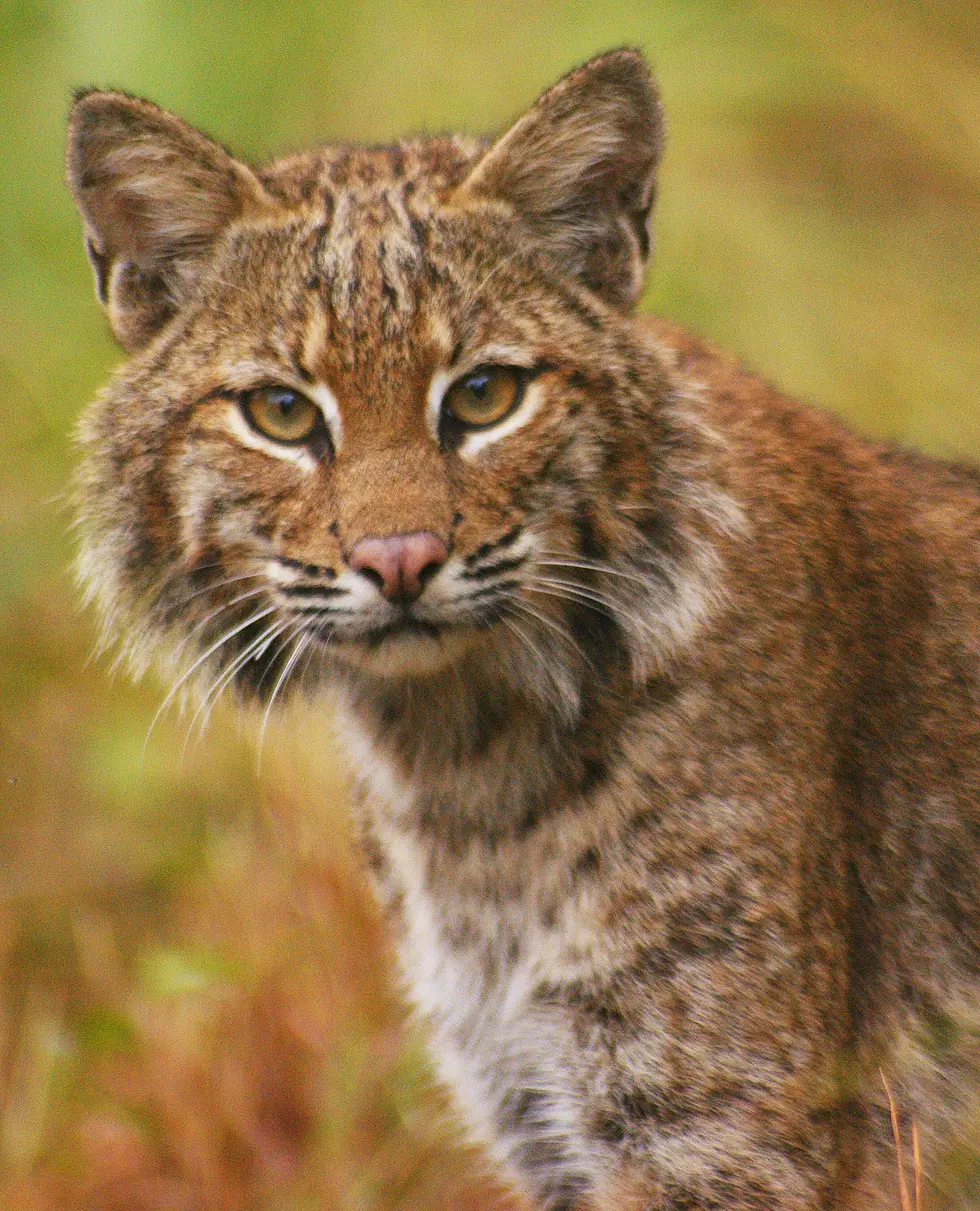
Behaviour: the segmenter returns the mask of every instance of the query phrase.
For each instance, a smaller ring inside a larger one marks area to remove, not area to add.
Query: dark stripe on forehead
[[[325,250],[330,238],[331,222],[335,207],[334,199],[330,197],[328,205],[327,216],[328,221],[321,223],[314,231],[310,256],[311,270],[307,277],[306,284],[310,290],[320,290],[323,285],[323,277],[322,268],[325,256]]]
[[[355,328],[370,330],[384,329],[386,335],[391,335],[399,320],[404,321],[416,310],[418,282],[425,276],[425,264],[417,224],[407,210],[404,181],[373,190],[353,189],[340,192],[328,235],[318,243],[319,260],[330,304],[337,319]]]

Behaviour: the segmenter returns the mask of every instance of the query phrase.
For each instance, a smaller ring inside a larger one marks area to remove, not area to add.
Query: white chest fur
[[[454,945],[447,940],[441,906],[417,877],[421,860],[415,844],[403,836],[387,849],[404,897],[404,924],[398,952],[410,996],[430,1025],[433,1053],[439,1075],[450,1088],[473,1134],[541,1197],[549,1195],[537,1183],[578,1193],[585,1189],[586,1176],[602,1166],[584,1131],[585,1074],[569,1023],[560,1007],[537,998],[535,992],[549,977],[551,947],[531,929],[520,930],[516,908],[484,923],[480,941]],[[519,939],[515,956],[507,956],[510,939]]]
[[[464,877],[457,888],[435,890],[429,877],[425,839],[400,823],[412,806],[414,791],[355,727],[346,727],[344,736],[369,795],[382,811],[370,811],[372,831],[383,849],[390,877],[400,902],[399,959],[408,995],[427,1021],[437,1073],[450,1089],[471,1133],[546,1207],[570,1205],[590,1188],[595,1175],[606,1167],[584,1123],[588,1073],[565,1010],[537,994],[542,986],[567,973],[560,940],[517,900],[482,899],[475,911],[479,926],[460,935],[452,923],[468,893]]]

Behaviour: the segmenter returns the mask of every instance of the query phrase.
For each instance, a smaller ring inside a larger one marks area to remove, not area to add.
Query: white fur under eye
[[[430,384],[427,399],[426,417],[429,430],[433,437],[438,442],[443,397],[451,384],[459,377],[459,371],[439,370],[434,374]]]
[[[302,388],[302,392],[320,408],[330,435],[332,445],[335,453],[339,451],[342,443],[343,429],[341,415],[337,401],[332,392],[323,383],[315,383]]]

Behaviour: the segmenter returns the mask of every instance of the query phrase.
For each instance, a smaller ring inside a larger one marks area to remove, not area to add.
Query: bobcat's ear
[[[118,340],[130,353],[144,346],[184,303],[195,276],[224,227],[247,210],[261,208],[267,196],[254,173],[217,144],[152,103],[115,92],[90,91],[77,96],[69,120],[67,150],[67,182],[84,221],[87,250],[95,272],[97,291]]]
[[[648,218],[655,192],[655,172],[662,151],[664,130],[660,98],[646,62],[639,52],[626,48],[602,54],[560,80],[490,148],[463,185],[464,190],[509,201],[531,226],[543,249],[563,273],[574,276],[615,306],[629,307],[641,292],[644,265],[649,252]]]

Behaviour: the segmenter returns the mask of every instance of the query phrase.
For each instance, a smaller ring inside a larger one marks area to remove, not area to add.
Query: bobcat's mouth
[[[438,584],[434,581],[416,596],[384,597],[369,579],[344,570],[339,573],[277,557],[269,561],[267,572],[278,607],[306,639],[343,663],[385,676],[406,676],[435,672],[451,665],[510,613],[520,582],[513,574],[526,560],[526,552],[508,550],[502,561],[501,548],[514,546],[517,530],[496,543],[472,554],[460,568],[449,567]]]
[[[422,676],[442,671],[459,659],[472,644],[476,632],[473,627],[439,625],[412,618],[407,618],[374,628],[354,638],[333,640],[329,646],[330,652],[347,664],[381,677],[401,677]]]
[[[450,628],[444,625],[438,624],[407,614],[403,617],[374,628],[365,633],[361,640],[368,648],[375,649],[386,643],[421,638],[439,641]]]

